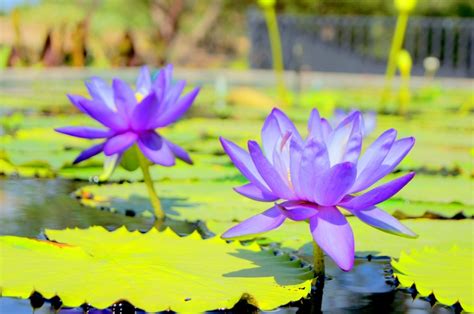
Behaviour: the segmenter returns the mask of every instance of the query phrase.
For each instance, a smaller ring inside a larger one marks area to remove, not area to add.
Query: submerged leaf
[[[302,298],[308,294],[312,272],[310,268],[302,267],[299,260],[290,260],[288,255],[275,256],[272,251],[261,251],[257,245],[243,246],[237,243],[228,244],[217,238],[203,240],[196,234],[182,238],[168,230],[159,234],[155,229],[145,234],[128,231],[123,227],[111,233],[101,227],[92,227],[88,229],[47,230],[46,235],[51,241],[40,240],[9,236],[0,237],[0,263],[4,271],[0,277],[1,296],[27,298],[36,290],[46,298],[60,297],[64,305],[75,307],[87,302],[96,308],[105,308],[120,300],[126,300],[137,307],[150,312],[170,310],[181,312],[199,312],[220,308],[231,308],[245,293],[251,296],[255,306],[268,311],[284,303]]]
[[[421,250],[412,250],[409,254],[402,252],[399,261],[392,260],[392,265],[395,270],[395,275],[398,279],[402,287],[410,287],[415,284],[417,292],[422,296],[426,297],[433,294],[437,301],[443,304],[450,305],[459,302],[463,309],[468,312],[474,312],[474,297],[473,270],[474,253],[472,249],[464,249],[457,247],[452,247],[450,250],[428,247]]]

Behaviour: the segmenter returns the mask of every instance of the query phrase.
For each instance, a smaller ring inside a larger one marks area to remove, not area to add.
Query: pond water
[[[0,234],[34,237],[39,236],[45,228],[60,229],[71,227],[86,228],[93,225],[99,225],[112,229],[124,225],[131,230],[147,230],[153,227],[153,221],[137,217],[133,218],[81,206],[70,194],[84,183],[58,179],[0,179]],[[389,259],[358,259],[352,271],[348,273],[341,272],[327,259],[327,278],[323,292],[322,303],[318,302],[320,299],[316,297],[285,305],[271,313],[358,313],[455,313],[456,309],[436,304],[432,305],[429,300],[412,297],[409,291],[395,290],[391,274]],[[0,298],[0,314],[44,313],[57,313],[53,306],[57,304],[56,300],[42,304],[43,300],[39,297],[31,300],[23,300],[11,298]],[[87,313],[134,313],[129,304],[120,304],[105,310],[91,310]],[[195,229],[196,225],[171,221],[169,226],[178,233],[188,233]],[[238,313],[253,313],[254,309],[244,305],[238,305],[233,312]],[[84,308],[68,309],[62,308],[58,313],[84,313]],[[41,307],[34,310],[31,304]]]

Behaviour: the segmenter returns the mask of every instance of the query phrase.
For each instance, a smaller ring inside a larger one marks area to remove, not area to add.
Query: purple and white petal
[[[348,210],[353,214],[365,223],[385,232],[391,233],[397,235],[412,238],[416,238],[417,236],[414,232],[407,227],[400,223],[397,219],[380,209],[376,207],[370,207],[363,210]]]
[[[95,139],[102,138],[106,138],[111,136],[114,135],[114,131],[109,129],[103,129],[91,127],[71,126],[69,127],[64,127],[56,128],[55,131],[72,136],[80,138]]]
[[[275,229],[283,223],[286,218],[276,206],[267,210],[260,214],[254,216],[246,220],[231,228],[223,234],[222,233],[221,238],[226,239],[236,238],[246,236],[255,235]]]
[[[80,153],[78,157],[73,161],[73,164],[75,164],[79,163],[96,155],[102,152],[104,147],[105,143],[99,143],[101,144],[97,144],[87,149]]]
[[[128,124],[126,120],[120,115],[113,111],[103,103],[95,100],[81,99],[80,104],[87,113],[90,116],[105,126],[112,129],[116,131],[126,130],[128,128]]]
[[[294,139],[300,143],[302,143],[303,142],[301,136],[291,120],[288,118],[286,114],[279,109],[278,108],[274,108],[271,113],[275,118],[278,124],[280,131],[282,135],[286,133],[286,132],[290,132],[294,138]]]
[[[220,141],[225,151],[230,158],[234,164],[239,170],[250,182],[254,184],[263,191],[268,194],[273,194],[269,187],[259,173],[248,152],[241,148],[235,144],[227,140],[220,136]]]
[[[136,85],[136,92],[144,96],[150,93],[152,84],[151,77],[149,70],[147,66],[142,66],[140,70],[140,72],[137,78]]]
[[[310,223],[310,229],[314,240],[326,254],[328,254],[341,269],[345,271],[348,271],[352,269],[354,262],[354,238],[352,230],[346,218],[342,215],[336,207],[321,207],[317,214],[309,219]]]
[[[175,157],[173,153],[169,147],[165,142],[162,137],[157,134],[153,131],[141,133],[139,138],[137,142],[138,146],[142,152],[148,159],[154,163],[159,164],[163,166],[173,166],[175,163]]]
[[[259,146],[257,142],[253,141],[248,141],[248,147],[250,155],[257,170],[265,181],[268,186],[273,193],[281,198],[289,200],[293,199],[295,196],[294,194],[285,181],[283,181],[280,175],[273,166],[267,159],[264,155]]]
[[[298,201],[288,201],[281,204],[275,204],[282,212],[286,217],[292,220],[297,221],[301,221],[306,220],[312,217],[317,214],[318,208],[316,204]]]
[[[320,115],[317,109],[313,109],[311,112],[310,117],[308,123],[308,140],[312,138],[314,138],[320,141],[320,142],[324,141],[323,130],[323,128]]]
[[[136,97],[134,92],[129,85],[125,82],[119,79],[114,79],[112,84],[114,93],[114,99],[118,112],[123,116],[125,120],[129,120],[126,118],[130,117],[137,103]]]
[[[280,138],[284,135],[281,131],[277,121],[274,115],[270,114],[265,120],[261,132],[261,139],[263,150],[265,155],[269,160],[273,160],[273,153],[278,142]]]
[[[190,92],[182,97],[174,104],[170,104],[166,111],[162,115],[158,117],[155,124],[152,125],[152,129],[153,128],[163,127],[174,122],[180,118],[187,111],[194,101],[197,96],[199,92],[200,88],[195,88]]]
[[[116,168],[120,163],[123,154],[122,153],[118,153],[110,156],[106,156],[104,161],[103,170],[99,177],[99,181],[102,182],[108,180],[113,173]]]
[[[356,167],[353,163],[345,162],[336,165],[319,175],[315,181],[314,198],[317,204],[324,206],[332,206],[338,204],[343,197],[347,194],[355,180],[356,172]]]
[[[110,156],[115,154],[124,152],[127,149],[133,145],[136,141],[138,137],[136,133],[132,132],[124,132],[126,133],[119,134],[108,139],[105,144],[104,151],[105,155]]]
[[[71,103],[78,109],[83,113],[88,114],[86,110],[82,107],[81,102],[82,100],[86,100],[88,99],[84,97],[79,95],[66,94]]]
[[[350,209],[359,209],[359,210],[371,207],[380,203],[386,200],[394,195],[413,179],[416,173],[412,172],[401,177],[379,186],[363,194],[354,197],[349,200],[339,203],[339,205],[345,208]]]
[[[387,155],[381,164],[364,183],[365,183],[362,187],[366,188],[370,186],[393,171],[413,147],[415,140],[412,136],[408,138],[405,138],[395,141],[391,147]],[[357,191],[364,190],[358,187]]]
[[[265,192],[258,188],[255,184],[251,183],[249,183],[239,187],[235,187],[234,190],[240,194],[249,198],[257,201],[268,202],[275,201],[279,199],[279,197],[269,193]]]
[[[300,184],[299,174],[301,165],[301,161],[303,149],[296,141],[290,139],[290,177],[292,185],[294,192],[298,198],[303,199],[304,195],[303,196],[302,188]]]
[[[133,130],[138,131],[142,131],[152,129],[150,126],[154,123],[153,118],[158,112],[160,108],[160,103],[155,93],[153,92],[148,94],[145,98],[134,107],[131,116],[130,123]]]
[[[330,135],[333,131],[333,130],[330,124],[325,118],[321,118],[321,127],[322,131],[323,139],[325,143],[328,143]]]
[[[315,189],[318,189],[318,177],[323,173],[329,170],[329,156],[325,144],[316,138],[312,138],[307,140],[302,154],[298,176],[299,180],[300,193],[304,200],[315,201],[314,193]]]
[[[341,122],[331,133],[328,139],[327,143],[327,147],[331,164],[332,165],[338,164],[343,161],[347,150],[347,145],[351,136],[354,132],[354,129],[357,129],[360,122],[360,112],[354,112]]]
[[[193,162],[191,158],[187,152],[181,147],[169,141],[162,137],[162,138],[175,156],[177,158],[191,165],[193,164]]]
[[[105,81],[97,77],[93,77],[86,81],[85,84],[93,100],[104,103],[111,111],[116,112],[116,107],[114,101],[114,93],[112,87],[108,85]]]
[[[356,181],[350,192],[355,193],[363,190],[370,186],[372,181],[371,178],[373,174],[377,171],[390,150],[396,137],[397,133],[395,129],[389,129],[382,134],[367,148],[365,152],[361,157],[358,162],[357,171],[357,176]]]

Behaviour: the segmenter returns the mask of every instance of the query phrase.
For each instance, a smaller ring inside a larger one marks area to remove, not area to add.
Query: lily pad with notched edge
[[[432,294],[435,296],[436,300],[443,304],[450,305],[459,302],[463,309],[468,312],[474,312],[474,269],[473,265],[474,257],[474,253],[472,247],[466,248],[453,247],[448,250],[444,248],[432,247],[427,247],[420,250],[412,250],[409,254],[402,252],[398,261],[392,259],[392,265],[395,270],[395,275],[403,287],[410,287],[415,284],[417,292],[422,296],[426,297]]]
[[[270,310],[284,303],[302,298],[308,294],[313,273],[309,267],[303,267],[300,260],[291,260],[288,255],[275,256],[272,251],[261,251],[258,245],[243,246],[237,243],[229,244],[217,238],[202,240],[196,233],[182,238],[168,230],[160,233],[154,229],[145,234],[128,231],[123,227],[111,233],[99,226],[86,229],[46,230],[49,241],[10,236],[0,236],[0,261],[3,271],[0,281],[1,296],[27,298],[36,290],[48,299],[59,295],[64,305],[74,307],[87,303],[97,308],[105,308],[120,300],[126,300],[137,307],[149,312],[172,310],[181,313],[192,313],[221,308],[231,308],[244,295],[249,295],[252,304],[261,309]]]

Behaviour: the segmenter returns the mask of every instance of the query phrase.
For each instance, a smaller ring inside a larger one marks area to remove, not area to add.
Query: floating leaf
[[[243,197],[234,191],[232,187],[239,186],[242,182],[214,181],[184,182],[180,183],[166,181],[155,184],[168,215],[172,218],[194,220],[241,221],[271,206],[267,203],[256,202]],[[83,187],[74,193],[84,205],[115,211],[123,214],[127,212],[136,215],[150,216],[153,212],[145,185],[141,183],[128,184],[92,185]],[[392,199],[382,203],[380,207],[391,213],[396,213],[400,216],[416,217],[434,215],[450,218],[460,214],[470,217],[474,215],[474,206],[459,204],[450,204],[415,202],[399,199]]]
[[[179,312],[199,312],[220,308],[230,308],[245,294],[250,295],[253,304],[264,310],[272,309],[284,303],[302,298],[308,294],[312,272],[309,267],[302,267],[300,260],[290,260],[288,255],[275,256],[272,251],[261,251],[257,245],[242,246],[237,243],[228,244],[217,238],[203,240],[196,234],[182,238],[168,230],[160,234],[154,229],[147,233],[129,232],[123,227],[111,233],[100,226],[87,229],[46,230],[47,237],[54,242],[10,236],[0,237],[1,252],[0,261],[3,271],[0,281],[1,296],[27,298],[36,290],[48,299],[59,295],[64,305],[74,307],[87,303],[98,308],[105,308],[120,300],[126,300],[141,309],[152,312],[170,309]]]
[[[385,256],[398,257],[401,251],[408,251],[414,249],[420,249],[426,246],[435,246],[441,249],[448,249],[454,245],[464,248],[472,247],[472,237],[466,236],[471,234],[474,227],[474,220],[469,219],[459,220],[438,220],[426,219],[404,220],[402,222],[420,236],[415,239],[405,238],[386,233],[367,225],[354,217],[347,217],[354,233],[356,255],[361,257],[370,255],[375,256]],[[273,242],[281,243],[281,246],[293,250],[297,250],[301,249],[302,254],[310,256],[312,255],[311,235],[309,231],[309,226],[304,222],[296,222],[286,221],[282,226],[275,230],[259,235],[261,244]],[[220,235],[235,223],[215,222],[211,221],[206,223],[210,231]]]
[[[254,214],[267,208],[268,204],[258,202],[242,197],[231,188],[240,184],[236,182],[216,181],[182,182],[172,182],[166,181],[154,185],[168,217],[181,220],[208,220],[225,221],[242,220]],[[148,196],[146,187],[143,183],[123,184],[91,185],[83,187],[75,192],[82,204],[123,214],[142,216],[151,216],[153,212]]]
[[[473,280],[474,276],[473,269],[474,253],[471,245],[471,249],[461,249],[457,246],[450,249],[429,247],[419,250],[412,250],[409,254],[402,252],[400,256],[399,261],[393,260],[392,265],[395,270],[395,275],[403,287],[410,287],[415,284],[417,292],[422,296],[426,297],[432,294],[435,296],[436,300],[443,304],[450,305],[459,302],[463,309],[468,312],[474,312],[474,287]]]

